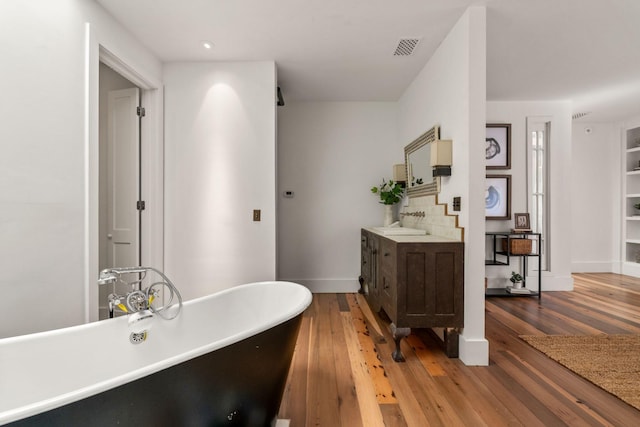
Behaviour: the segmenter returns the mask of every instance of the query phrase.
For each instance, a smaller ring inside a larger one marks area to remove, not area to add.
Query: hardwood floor
[[[486,367],[467,367],[457,359],[448,359],[428,330],[417,330],[401,343],[407,362],[397,364],[390,359],[394,344],[386,321],[369,311],[361,296],[353,294],[317,294],[304,316],[279,417],[291,420],[291,427],[310,426],[336,427],[405,426],[640,426],[639,411],[549,359],[517,337],[524,334],[555,334],[640,333],[640,279],[608,273],[574,275],[575,291],[544,293],[540,304],[537,298],[487,298],[486,303],[486,335],[490,343],[490,365]]]

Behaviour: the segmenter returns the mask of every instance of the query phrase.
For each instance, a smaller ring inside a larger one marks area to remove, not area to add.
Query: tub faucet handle
[[[115,283],[118,279],[118,275],[113,270],[109,269],[105,269],[100,272],[98,282],[97,280],[98,285],[102,285]]]

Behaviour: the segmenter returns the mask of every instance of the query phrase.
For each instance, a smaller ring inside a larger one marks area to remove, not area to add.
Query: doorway
[[[85,99],[85,194],[86,198],[85,213],[85,249],[84,254],[85,276],[85,322],[98,321],[100,317],[99,305],[106,304],[106,296],[101,300],[99,295],[102,291],[96,283],[102,263],[100,255],[106,253],[101,247],[100,236],[106,234],[100,227],[101,212],[100,195],[100,160],[102,156],[100,152],[100,99],[106,99],[106,95],[100,97],[100,67],[107,66],[133,85],[126,86],[138,88],[141,104],[145,106],[146,113],[139,126],[139,183],[138,194],[145,203],[145,209],[139,213],[142,219],[138,221],[140,233],[139,237],[138,264],[151,266],[164,271],[164,194],[163,101],[163,86],[159,67],[145,67],[135,60],[131,63],[127,63],[102,44],[103,40],[89,23],[86,28]],[[107,286],[106,293],[112,292]]]
[[[142,253],[141,236],[142,219],[141,212],[141,168],[140,131],[141,109],[141,89],[133,83],[108,66],[101,62],[99,66],[99,232],[99,270],[110,267],[139,266]],[[108,318],[107,300],[109,292],[124,293],[129,289],[117,289],[117,286],[101,286],[98,295],[99,319]]]

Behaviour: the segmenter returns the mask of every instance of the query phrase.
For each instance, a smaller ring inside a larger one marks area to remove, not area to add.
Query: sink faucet
[[[109,295],[109,318],[113,317],[116,308],[126,313],[136,313],[148,310],[153,314],[157,314],[164,319],[170,320],[178,316],[182,307],[182,298],[178,290],[168,277],[158,270],[151,267],[115,267],[105,269],[100,272],[98,280],[98,285],[116,284],[120,282],[131,286],[131,291],[124,295],[120,295],[115,292]],[[160,288],[167,287],[170,293],[168,304],[159,307],[153,303],[157,300],[160,293]],[[159,282],[155,282],[146,288],[142,289],[142,283],[148,272],[153,272],[159,275],[163,280]],[[178,299],[177,309],[170,310],[174,297]],[[124,280],[122,276],[135,275],[129,280]]]
[[[425,217],[425,212],[423,211],[415,211],[413,212],[403,212],[399,215],[404,216],[410,216],[421,217]]]

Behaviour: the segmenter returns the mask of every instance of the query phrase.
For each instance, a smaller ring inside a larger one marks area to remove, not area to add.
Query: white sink
[[[427,235],[426,230],[404,227],[373,227],[376,232],[383,235]]]

